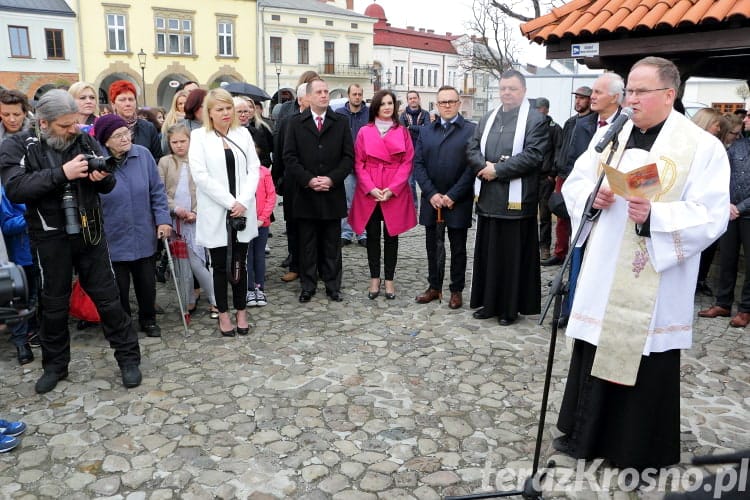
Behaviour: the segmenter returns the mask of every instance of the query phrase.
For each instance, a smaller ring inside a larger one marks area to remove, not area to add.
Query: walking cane
[[[183,304],[176,273],[174,263],[169,245],[168,237],[167,239],[166,235],[163,239],[165,249],[171,274],[172,275],[176,293],[182,321],[184,329],[184,335],[186,338],[189,334],[187,320],[187,313]]]

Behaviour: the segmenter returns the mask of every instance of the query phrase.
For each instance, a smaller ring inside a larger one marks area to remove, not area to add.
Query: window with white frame
[[[11,57],[26,58],[31,58],[28,30],[28,27],[24,26],[9,26],[8,28],[10,43]]]
[[[161,54],[182,55],[192,55],[193,20],[191,14],[182,14],[176,15],[171,13],[167,15],[156,14],[155,19],[156,45],[156,52]]]
[[[108,39],[108,43],[107,50],[110,52],[127,52],[126,33],[126,15],[121,14],[110,13],[106,15]]]
[[[233,29],[233,23],[229,21],[218,21],[218,52],[219,56],[234,56]]]

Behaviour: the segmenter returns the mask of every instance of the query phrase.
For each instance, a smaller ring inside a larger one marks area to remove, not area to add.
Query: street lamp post
[[[139,54],[137,54],[139,63],[141,69],[142,81],[143,102],[143,106],[146,107],[146,92],[145,75],[146,59],[147,55],[141,47]]]
[[[281,64],[276,63],[275,69],[277,77],[277,105],[280,104],[280,75],[282,71],[282,69]]]

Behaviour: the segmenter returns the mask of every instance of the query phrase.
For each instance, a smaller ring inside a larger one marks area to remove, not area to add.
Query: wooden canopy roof
[[[544,15],[521,25],[521,32],[531,40],[547,46],[547,59],[571,58],[574,44],[598,43],[598,54],[576,58],[591,68],[600,68],[613,70],[624,76],[635,61],[646,56],[660,56],[674,61],[680,69],[684,81],[690,76],[700,76],[748,79],[750,75],[750,0],[574,0]]]

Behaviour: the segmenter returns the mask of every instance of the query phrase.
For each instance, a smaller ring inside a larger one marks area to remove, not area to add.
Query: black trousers
[[[289,271],[294,272],[299,272],[299,231],[297,219],[289,217],[286,220],[287,242],[288,252],[291,257],[289,267]]]
[[[719,282],[716,292],[716,304],[731,310],[734,299],[734,293],[738,272],[738,267],[740,244],[743,248],[746,269],[750,269],[750,219],[739,218],[728,222],[727,230],[720,239],[720,269]],[[738,308],[739,312],[750,312],[750,273],[746,271]]]
[[[228,302],[227,286],[229,283],[227,272],[227,246],[209,249],[212,264],[214,292],[216,301],[216,306],[219,312],[222,313],[229,311]],[[232,293],[232,303],[235,310],[244,310],[246,306],[247,278],[246,265],[248,243],[243,243],[235,241],[232,248],[233,256],[233,260],[239,259],[240,267],[240,280],[236,283],[231,283]]]
[[[538,190],[539,200],[538,205],[539,235],[539,247],[549,249],[551,245],[551,235],[552,223],[551,212],[548,205],[549,198],[555,189],[555,180],[549,178],[546,174],[539,177]]]
[[[56,239],[33,241],[39,267],[41,283],[41,300],[43,304],[40,334],[42,349],[42,364],[45,371],[60,373],[66,370],[70,360],[70,336],[68,328],[68,315],[73,267],[77,269],[80,283],[95,304],[99,313],[104,334],[114,351],[114,356],[120,366],[140,363],[140,352],[137,334],[132,327],[130,316],[123,310],[105,242],[94,245],[86,245],[81,237],[69,238],[64,237]]]
[[[381,249],[380,245],[381,235],[381,231],[383,234],[383,254],[384,262],[385,280],[392,281],[394,277],[398,254],[398,236],[391,236],[385,226],[381,208],[378,202],[366,226],[367,238],[367,251],[368,263],[371,279],[380,278],[380,265]]]
[[[318,274],[324,282],[327,292],[340,292],[342,276],[342,259],[340,237],[340,219],[297,219],[299,241],[300,281],[302,290],[311,292],[316,289]]]
[[[451,256],[450,261],[450,283],[449,288],[451,292],[460,292],[464,290],[465,284],[465,277],[467,262],[467,252],[466,248],[468,228],[449,228],[447,230],[450,247]],[[435,290],[442,290],[443,284],[443,280],[438,278],[437,247],[437,226],[426,226],[426,240],[425,238],[428,264],[428,279],[429,287]]]
[[[155,324],[156,320],[155,303],[156,296],[155,263],[155,256],[131,261],[112,262],[116,280],[119,291],[120,301],[124,311],[132,318],[129,297],[131,275],[138,306],[138,318],[141,326]]]

